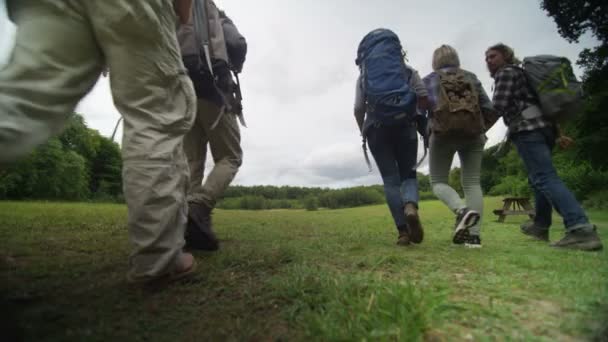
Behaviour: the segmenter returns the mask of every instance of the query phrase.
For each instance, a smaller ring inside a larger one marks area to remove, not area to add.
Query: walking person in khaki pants
[[[212,227],[211,213],[217,202],[233,180],[242,162],[242,151],[240,143],[240,131],[235,115],[228,113],[222,115],[216,127],[211,130],[211,126],[220,116],[221,107],[212,101],[204,98],[199,98],[195,124],[183,141],[191,175],[188,191],[189,217],[193,222],[189,223],[186,235],[187,247],[205,250],[216,250],[220,247]],[[203,183],[207,150],[208,145],[214,160],[214,165]],[[192,225],[197,224],[198,229]]]
[[[242,70],[248,45],[230,18],[210,0],[195,0],[192,20],[180,26],[178,36],[184,60],[198,99],[195,123],[184,139],[184,148],[188,161],[191,177],[188,189],[188,222],[185,235],[186,248],[211,251],[219,249],[219,243],[212,226],[211,213],[217,202],[233,180],[242,162],[242,150],[240,142],[240,131],[237,119],[238,111],[242,109],[235,95],[236,84],[231,73],[239,74]],[[213,157],[214,165],[203,183],[208,147]],[[201,31],[200,26],[206,26],[207,31]],[[209,44],[201,46],[201,40]]]
[[[163,279],[173,280],[191,274],[195,265],[192,255],[182,252],[187,209],[185,193],[188,181],[188,171],[183,149],[183,137],[193,124],[196,103],[192,85],[185,72],[176,39],[176,11],[183,22],[189,17],[191,0],[119,0],[112,1],[81,0],[8,0],[10,18],[17,24],[17,43],[10,62],[0,73],[0,167],[14,161],[61,131],[77,104],[93,88],[105,64],[110,70],[110,82],[114,103],[124,118],[124,130],[122,146],[124,193],[128,208],[129,237],[133,247],[127,277],[130,282],[145,284]]]

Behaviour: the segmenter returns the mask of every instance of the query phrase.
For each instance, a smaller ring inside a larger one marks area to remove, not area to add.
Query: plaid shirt
[[[538,105],[538,100],[529,87],[526,77],[521,69],[513,65],[507,65],[500,70],[493,76],[495,80],[493,100],[494,107],[498,114],[503,117],[504,123],[509,127],[509,134],[525,131],[529,131],[549,126],[551,125],[550,121],[541,116],[533,119],[524,119],[522,115],[522,111],[531,105]]]

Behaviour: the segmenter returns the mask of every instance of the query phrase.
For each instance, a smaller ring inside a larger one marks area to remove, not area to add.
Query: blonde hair
[[[433,54],[432,67],[435,71],[448,66],[456,67],[460,67],[460,63],[459,59],[458,54],[454,48],[448,45],[444,44],[435,50]]]
[[[521,62],[516,56],[515,58],[514,50],[510,47],[502,43],[498,43],[490,47],[486,50],[486,53],[491,50],[493,50],[499,52],[503,57],[506,63],[516,65],[521,64]]]

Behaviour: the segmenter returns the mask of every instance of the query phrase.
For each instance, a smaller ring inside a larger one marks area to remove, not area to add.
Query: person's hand
[[[430,110],[430,102],[426,96],[420,96],[422,97],[418,97],[418,108],[423,112]]]
[[[558,137],[556,141],[559,147],[564,150],[569,148],[574,144],[574,140],[567,136],[563,135],[559,137]]]

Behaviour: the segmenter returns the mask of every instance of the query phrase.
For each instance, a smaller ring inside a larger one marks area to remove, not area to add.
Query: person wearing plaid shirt
[[[565,236],[550,246],[555,247],[588,251],[601,250],[603,246],[595,226],[590,223],[584,211],[573,194],[559,177],[553,164],[551,153],[558,135],[557,125],[544,118],[536,97],[528,84],[523,70],[518,67],[519,61],[515,58],[513,50],[504,44],[498,44],[489,48],[485,54],[486,63],[491,75],[495,80],[493,100],[494,107],[508,127],[508,136],[515,146],[527,170],[529,183],[535,191],[535,221],[526,223],[521,228],[523,233],[543,241],[549,241],[548,233],[550,225],[553,206],[562,217],[566,231]]]

